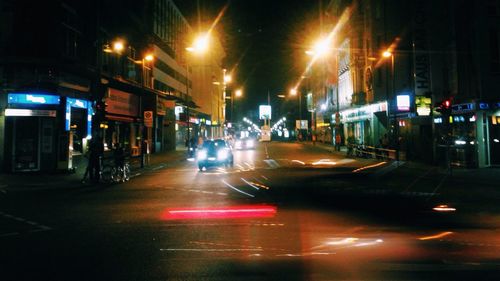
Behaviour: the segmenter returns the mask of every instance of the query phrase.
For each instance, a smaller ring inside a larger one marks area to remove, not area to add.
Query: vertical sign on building
[[[144,111],[144,126],[149,128],[153,127],[153,111]]]
[[[414,81],[415,96],[427,96],[431,91],[431,63],[429,53],[429,43],[428,36],[429,38],[428,25],[428,9],[426,4],[427,0],[414,0],[414,12],[412,21],[413,23],[413,40],[412,45],[413,49]]]

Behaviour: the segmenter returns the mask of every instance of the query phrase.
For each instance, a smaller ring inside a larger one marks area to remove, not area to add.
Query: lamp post
[[[388,49],[381,54],[385,58],[391,58],[391,66],[390,70],[391,74],[391,89],[386,91],[386,97],[388,105],[391,105],[390,104],[389,99],[389,92],[393,92],[392,93],[393,98],[396,98],[395,81],[395,58],[394,53],[392,50]],[[394,127],[393,132],[393,138],[396,150],[396,161],[399,161],[399,155],[400,157],[399,149],[400,151],[399,142],[399,125],[397,121],[398,121],[396,115],[394,115],[393,118],[394,123],[393,124]],[[390,121],[390,117],[389,113],[390,111],[390,106],[389,106],[388,111],[389,119]]]
[[[154,58],[153,54],[146,54],[141,60],[133,61],[136,63],[141,64],[142,68],[142,82],[143,94],[145,91],[145,87],[150,86],[148,87],[153,88],[153,76],[150,81],[147,77],[147,70],[152,70],[152,67],[148,67],[145,65],[149,62],[153,62]],[[145,164],[145,156],[147,156],[149,143],[150,143],[152,131],[151,127],[146,127],[146,138],[148,141],[147,143],[142,135],[140,147],[141,163],[141,168],[144,168]],[[144,112],[142,98],[141,96],[140,103],[140,112]],[[148,85],[150,82],[151,81],[150,85]]]
[[[189,53],[195,53],[200,54],[204,53],[208,50],[209,38],[209,33],[202,33],[195,39],[192,46],[186,48],[187,52],[186,59],[186,110],[187,122],[186,120],[187,126],[187,137],[189,143],[190,141],[190,122],[189,105],[190,101],[189,88]]]
[[[234,100],[236,97],[240,98],[243,94],[242,90],[241,89],[237,89],[237,90],[233,92],[232,90],[231,95],[231,121],[233,121],[235,119],[233,113],[234,115]]]
[[[230,82],[231,84],[232,79],[231,75],[225,73],[227,72],[226,69],[223,69],[223,98],[224,104],[223,109],[224,119],[227,124],[227,116],[226,112],[227,104],[226,100],[227,98],[227,86]],[[231,117],[232,119],[232,116]]]

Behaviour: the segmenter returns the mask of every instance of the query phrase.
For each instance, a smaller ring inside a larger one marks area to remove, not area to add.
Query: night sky
[[[223,63],[224,67],[229,70],[235,68],[233,79],[237,85],[244,89],[244,98],[237,101],[235,107],[238,111],[246,114],[250,110],[256,110],[259,104],[267,104],[267,93],[270,92],[271,101],[275,106],[279,101],[278,94],[286,94],[300,76],[306,65],[308,59],[303,52],[311,46],[313,40],[319,36],[319,6],[317,0],[234,0],[230,1],[216,0],[175,0],[176,4],[195,30],[198,28],[198,15],[201,15],[201,22],[212,22],[225,5],[229,6],[216,28],[223,37],[222,39],[227,55]]]

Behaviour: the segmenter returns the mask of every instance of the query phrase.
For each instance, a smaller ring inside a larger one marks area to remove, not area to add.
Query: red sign
[[[108,91],[108,95],[106,99],[106,111],[107,113],[123,115],[129,116],[133,116],[135,117],[139,115],[139,97],[129,93],[115,89],[109,87]]]

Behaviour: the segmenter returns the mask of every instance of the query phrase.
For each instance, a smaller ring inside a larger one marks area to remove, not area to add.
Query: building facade
[[[338,59],[338,91],[334,97],[338,102],[338,118],[332,113],[332,127],[339,128],[343,138],[352,135],[358,144],[373,146],[384,146],[398,150],[400,158],[440,164],[450,158],[452,164],[470,167],[480,167],[498,164],[498,101],[500,97],[498,90],[499,78],[498,64],[499,52],[498,18],[499,1],[490,1],[486,4],[463,1],[437,1],[415,0],[408,2],[386,0],[360,1],[333,1],[329,8],[331,14],[337,15],[337,21],[345,11],[349,10],[349,19],[335,38],[335,55]],[[443,101],[450,101],[450,112],[439,110]]]
[[[124,1],[119,5],[112,1],[90,1],[80,2],[57,0],[39,2],[6,0],[0,3],[1,18],[0,49],[0,131],[0,163],[2,172],[71,170],[79,166],[85,166],[84,157],[89,140],[94,138],[102,141],[106,152],[110,151],[116,143],[120,143],[132,157],[175,149],[177,144],[184,144],[187,128],[195,135],[202,130],[199,119],[212,120],[212,108],[202,108],[196,104],[207,99],[220,96],[218,92],[195,93],[196,78],[186,61],[186,49],[192,33],[189,25],[172,2],[165,0],[150,1],[145,5],[138,5],[137,1]],[[202,126],[212,126],[210,121]]]

